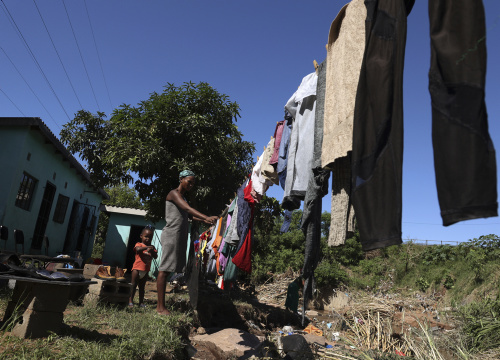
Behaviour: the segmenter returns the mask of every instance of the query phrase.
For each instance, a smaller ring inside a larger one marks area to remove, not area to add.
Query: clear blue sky
[[[241,105],[241,115],[238,124],[246,140],[255,142],[258,156],[269,140],[277,121],[282,120],[284,104],[297,88],[302,78],[314,70],[312,60],[322,61],[326,55],[325,47],[330,24],[346,0],[317,1],[308,3],[301,1],[169,1],[161,0],[139,1],[110,0],[62,1],[1,0],[0,9],[0,116],[40,116],[56,135],[81,107],[93,112],[100,110],[108,114],[121,103],[134,104],[146,99],[152,91],[160,91],[167,82],[176,83],[205,81]],[[485,234],[500,234],[500,218],[467,221],[446,228],[441,225],[434,175],[431,139],[431,114],[427,75],[430,57],[427,1],[418,0],[409,18],[404,81],[405,137],[403,192],[403,238],[451,241],[464,241]],[[484,0],[487,20],[488,70],[486,91],[490,130],[499,158],[500,138],[500,0]],[[55,96],[13,26],[8,13],[12,16],[54,91]],[[267,194],[282,199],[282,190],[274,186]],[[57,51],[53,47],[38,11],[39,9]],[[330,210],[330,197],[325,197],[324,208]],[[61,65],[57,53],[63,62],[65,71]]]

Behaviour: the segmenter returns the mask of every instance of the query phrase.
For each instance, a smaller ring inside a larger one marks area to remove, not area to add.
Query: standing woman
[[[166,282],[168,274],[172,272],[182,272],[186,264],[186,255],[188,236],[188,218],[195,220],[202,221],[207,224],[212,224],[216,222],[217,216],[207,216],[190,207],[184,196],[185,193],[193,188],[195,184],[195,174],[189,170],[184,170],[179,175],[180,183],[177,188],[170,191],[166,198],[166,209],[165,216],[166,224],[162,231],[161,238],[162,253],[157,280],[157,293],[158,299],[157,308],[157,312],[162,315],[167,315],[170,313],[165,307],[165,300]]]

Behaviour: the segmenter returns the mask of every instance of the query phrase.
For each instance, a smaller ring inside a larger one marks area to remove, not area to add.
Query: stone
[[[304,334],[303,336],[306,340],[308,344],[311,344],[316,343],[322,346],[325,346],[326,344],[326,340],[323,336],[319,336],[314,334]]]
[[[131,293],[132,285],[128,283],[123,283],[110,280],[94,279],[91,280],[96,282],[95,284],[91,284],[88,289],[88,293],[85,295],[84,302],[92,302],[96,299],[101,302],[116,303],[127,303]]]
[[[57,332],[60,328],[63,322],[63,313],[45,312],[39,312],[29,309],[24,312],[20,323],[15,325],[11,333],[16,336],[23,338],[35,338],[46,337],[52,332]]]
[[[253,354],[258,352],[261,344],[261,341],[256,336],[242,330],[232,328],[228,328],[211,334],[197,335],[191,338],[192,344],[193,342],[196,348],[196,343],[208,343],[212,344],[221,351],[226,354],[238,357],[245,356],[250,356]]]
[[[86,279],[93,279],[97,271],[97,269],[102,265],[86,264],[85,263],[83,274]]]
[[[32,293],[34,297],[27,308],[37,312],[64,312],[68,303],[68,299],[70,291],[70,287],[65,285],[49,284],[33,284]]]

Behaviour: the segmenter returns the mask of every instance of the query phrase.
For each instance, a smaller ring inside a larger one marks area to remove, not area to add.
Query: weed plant
[[[465,337],[465,344],[468,350],[478,352],[493,349],[500,349],[500,293],[495,299],[487,298],[467,305],[460,308],[458,312],[460,320],[462,324],[462,331]]]

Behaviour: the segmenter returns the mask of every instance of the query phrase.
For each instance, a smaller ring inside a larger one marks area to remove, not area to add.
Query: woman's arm
[[[188,212],[192,216],[194,220],[202,221],[209,224],[213,224],[217,220],[217,216],[207,216],[203,214],[195,209],[189,206],[189,205],[183,198],[176,189],[170,191],[168,195],[166,200],[174,202],[177,206],[183,210]]]
[[[217,221],[217,217],[216,216],[208,217],[208,219],[199,218],[195,216],[194,215],[192,219],[194,220],[203,222],[207,224],[212,224]]]

